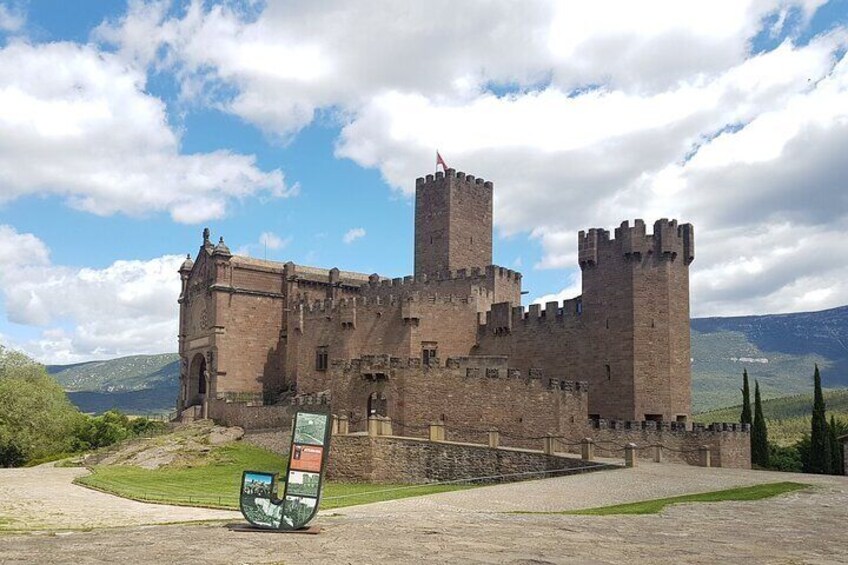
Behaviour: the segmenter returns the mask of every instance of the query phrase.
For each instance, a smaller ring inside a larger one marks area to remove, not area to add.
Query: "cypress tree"
[[[816,363],[814,375],[814,401],[811,422],[811,436],[810,459],[807,472],[821,474],[829,474],[831,465],[830,443],[828,439],[828,429],[825,404],[821,387],[821,380],[819,370]]]
[[[751,431],[751,456],[752,464],[765,468],[769,466],[769,452],[768,445],[767,428],[763,413],[759,385],[755,379],[755,397],[754,416]]]
[[[842,450],[838,439],[836,423],[834,416],[831,414],[830,422],[828,426],[828,439],[830,447],[831,457],[831,467],[830,472],[835,475],[839,475],[843,474],[842,465]]]
[[[749,378],[748,380],[747,368],[743,370],[742,407],[742,411],[740,419],[740,422],[744,424],[752,424],[752,420],[750,400]]]

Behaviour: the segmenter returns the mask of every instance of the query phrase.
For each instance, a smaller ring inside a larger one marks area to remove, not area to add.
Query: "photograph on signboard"
[[[329,417],[325,414],[298,413],[295,425],[294,436],[293,440],[295,444],[323,445]]]
[[[312,517],[316,509],[317,499],[295,496],[286,496],[284,506],[285,506],[282,519],[290,528],[299,528],[306,524]]]
[[[293,471],[289,472],[286,494],[291,495],[298,495],[316,497],[318,496],[320,481],[320,474],[307,472]]]
[[[317,473],[321,471],[321,467],[323,454],[323,447],[304,445],[294,445],[292,448],[292,454],[290,462],[290,469],[293,470]]]
[[[272,502],[273,495],[275,475],[248,471],[243,474],[240,504],[243,515],[252,525],[273,528],[280,528],[283,505]]]

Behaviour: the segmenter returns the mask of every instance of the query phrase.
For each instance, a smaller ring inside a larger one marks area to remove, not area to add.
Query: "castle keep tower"
[[[428,275],[461,269],[484,268],[492,263],[493,197],[493,183],[452,169],[448,169],[445,173],[439,172],[416,180],[415,223],[415,247],[414,268],[415,276]]]
[[[631,420],[688,421],[691,408],[690,326],[689,321],[689,265],[694,259],[694,232],[691,224],[678,225],[676,220],[661,219],[654,223],[653,234],[646,234],[645,222],[637,220],[632,228],[626,220],[615,230],[614,239],[603,228],[578,233],[578,250],[583,289],[583,318],[592,347],[587,349],[590,359],[585,372],[590,387],[589,414]]]

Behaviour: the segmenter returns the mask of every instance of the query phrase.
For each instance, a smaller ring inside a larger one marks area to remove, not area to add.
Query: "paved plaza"
[[[144,509],[133,524],[121,528],[0,535],[0,564],[37,563],[64,563],[78,565],[115,562],[116,556],[143,563],[280,563],[293,564],[360,563],[492,563],[515,564],[576,563],[818,563],[848,563],[845,525],[848,521],[848,478],[803,475],[645,463],[636,468],[501,485],[340,509],[322,513],[317,522],[324,530],[318,535],[230,532],[223,524],[238,514],[132,503]],[[785,480],[810,483],[812,488],[761,501],[679,505],[655,515],[599,517],[512,513],[566,510]],[[56,529],[66,527],[68,516],[106,512],[127,520],[136,510],[123,506],[130,502],[109,496],[95,512],[62,508],[89,495],[77,493],[55,500]],[[163,520],[170,513],[195,512],[193,519],[225,518],[223,522],[211,524],[156,526],[138,524]],[[0,505],[0,516],[5,516],[10,506],[9,493],[17,497],[14,507],[25,514],[32,504],[39,509],[38,492],[26,495],[4,491]],[[0,471],[0,485],[7,489],[9,473],[44,472],[39,470]],[[49,514],[39,523],[44,527],[52,519]]]

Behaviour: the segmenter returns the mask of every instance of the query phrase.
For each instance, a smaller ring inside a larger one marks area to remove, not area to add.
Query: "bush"
[[[84,451],[108,446],[129,438],[146,435],[164,432],[168,426],[164,423],[144,418],[138,418],[131,420],[118,410],[110,410],[99,416],[86,416],[75,429],[71,447],[76,451]]]
[[[773,470],[787,472],[802,472],[802,463],[801,456],[796,445],[787,447],[781,446],[769,442],[769,464],[768,469]]]

